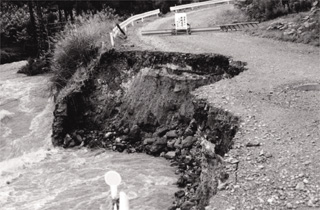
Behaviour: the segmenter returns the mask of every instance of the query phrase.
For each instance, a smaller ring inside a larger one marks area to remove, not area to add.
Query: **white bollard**
[[[129,210],[129,201],[127,196],[124,192],[120,192],[119,195],[119,210]]]
[[[124,192],[120,192],[118,197],[118,186],[119,186],[121,182],[121,178],[120,174],[115,171],[110,171],[106,173],[104,179],[105,177],[105,181],[110,187],[111,195],[113,202],[118,198],[120,199],[119,200],[119,210],[129,210],[129,201],[127,196]],[[113,207],[113,210],[118,210],[116,202]]]

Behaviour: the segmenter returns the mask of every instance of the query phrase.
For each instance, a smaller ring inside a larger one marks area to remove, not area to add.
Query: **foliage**
[[[29,34],[27,32],[28,27],[30,24],[29,19],[30,19],[27,6],[25,5],[21,7],[17,6],[17,5],[5,3],[1,3],[0,16],[0,25],[1,41],[2,45],[8,42],[15,43],[15,44],[23,42],[30,38]]]
[[[111,48],[109,33],[112,29],[113,25],[113,20],[117,18],[113,10],[106,8],[103,10],[95,14],[84,14],[81,16],[76,16],[74,24],[68,24],[62,32],[57,36],[55,48],[53,53],[52,66],[53,76],[51,80],[53,84],[53,90],[59,92],[66,84],[79,67],[87,67],[91,61],[95,59],[101,51],[105,50],[104,47]]]
[[[245,11],[248,16],[252,19],[264,21],[264,20],[268,20],[276,18],[287,14],[310,10],[311,6],[312,8],[312,3],[316,0],[280,0],[282,1],[276,0],[247,0],[243,1],[237,1],[236,4],[239,8]]]
[[[31,76],[46,73],[50,71],[50,54],[46,53],[48,54],[43,55],[38,58],[32,59],[34,58],[29,58],[28,61],[28,63],[19,70],[18,73],[23,73],[29,76]]]
[[[291,14],[274,20],[261,23],[259,27],[250,29],[247,29],[247,32],[253,35],[258,36],[280,40],[307,44],[316,46],[320,46],[320,10],[314,10],[307,13]]]

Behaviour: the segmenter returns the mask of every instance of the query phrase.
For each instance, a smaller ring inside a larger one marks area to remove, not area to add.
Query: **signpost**
[[[187,17],[186,13],[175,13],[175,27],[176,31],[181,30],[187,30],[188,28],[187,21]]]

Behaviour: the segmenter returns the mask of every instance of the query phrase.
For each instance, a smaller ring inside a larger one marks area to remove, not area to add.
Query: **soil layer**
[[[211,107],[203,100],[197,100],[190,94],[193,90],[204,85],[216,82],[222,79],[234,77],[245,70],[243,62],[235,62],[225,56],[214,54],[191,54],[187,53],[134,51],[123,52],[109,51],[101,56],[97,66],[88,72],[83,69],[78,70],[58,99],[54,113],[53,136],[53,144],[57,146],[69,147],[82,146],[93,148],[104,148],[126,153],[143,152],[155,156],[162,156],[170,160],[173,166],[177,167],[176,173],[181,175],[176,184],[183,189],[175,193],[175,200],[171,209],[202,209],[209,204],[209,199],[227,179],[228,175],[225,171],[225,164],[222,157],[226,154],[232,145],[232,140],[239,127],[239,119],[225,110]]]

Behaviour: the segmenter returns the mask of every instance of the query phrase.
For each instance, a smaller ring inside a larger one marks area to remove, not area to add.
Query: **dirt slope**
[[[190,35],[170,36],[141,36],[138,30],[147,30],[163,28],[170,28],[174,17],[170,15],[145,24],[141,29],[136,29],[129,32],[130,42],[140,49],[202,53],[220,53],[248,63],[248,70],[233,79],[221,81],[212,85],[201,87],[193,93],[201,98],[206,98],[214,107],[222,107],[241,117],[243,121],[241,131],[237,133],[234,147],[225,158],[231,176],[226,184],[212,200],[208,209],[215,209],[219,210],[230,209],[320,209],[320,69],[319,48],[298,44],[288,43],[248,36],[237,32],[225,33],[221,32],[199,33]],[[215,11],[227,8],[231,6],[218,7],[189,12],[188,19],[192,27],[205,27],[214,19]],[[299,89],[299,85],[310,84],[309,86]]]

